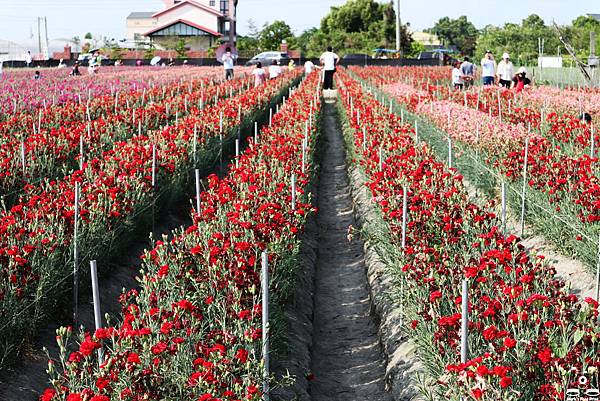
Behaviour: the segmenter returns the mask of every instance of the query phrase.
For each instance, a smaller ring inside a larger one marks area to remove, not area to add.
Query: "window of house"
[[[229,0],[220,0],[220,10],[222,14],[228,14],[229,10]]]
[[[209,5],[213,7],[215,6],[216,0],[210,0]]]

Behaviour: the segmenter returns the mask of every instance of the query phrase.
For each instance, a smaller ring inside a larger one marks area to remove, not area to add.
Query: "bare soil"
[[[348,227],[356,224],[347,172],[344,142],[339,124],[336,119],[335,106],[325,103],[324,108],[323,156],[318,189],[319,193],[317,223],[319,228],[314,297],[313,340],[311,356],[311,372],[314,376],[309,391],[313,401],[346,401],[355,400],[386,401],[392,399],[385,389],[385,362],[378,336],[378,322],[373,312],[367,280],[367,271],[362,241],[358,238],[348,241]]]

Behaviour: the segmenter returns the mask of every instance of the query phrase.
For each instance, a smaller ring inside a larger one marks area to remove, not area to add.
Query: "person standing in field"
[[[255,66],[254,70],[252,72],[252,76],[253,74],[255,80],[254,85],[254,87],[257,87],[261,85],[265,82],[265,79],[266,73],[262,67],[262,63],[258,62]]]
[[[276,79],[281,73],[282,72],[281,69],[276,60],[273,60],[271,65],[268,68],[269,75],[269,79]]]
[[[333,89],[333,80],[337,65],[339,61],[339,56],[333,52],[332,46],[328,46],[327,51],[322,54],[320,58],[320,61],[323,66],[324,72],[324,82],[323,89]]]
[[[454,65],[454,67],[452,71],[452,83],[454,87],[454,89],[459,90],[463,89],[464,83],[463,78],[461,70],[461,65],[460,61],[456,61]]]
[[[485,86],[493,85],[495,83],[496,67],[497,69],[496,63],[490,50],[487,50],[484,57],[481,61],[482,73],[482,84]]]
[[[509,53],[504,52],[502,58],[504,59],[498,64],[497,69],[497,74],[498,80],[500,85],[506,88],[510,88],[512,80],[514,76],[514,66],[510,59]]]
[[[31,53],[32,52],[28,51],[26,57],[25,55],[25,60],[27,68],[29,68],[31,67],[32,59]]]
[[[2,78],[3,74],[3,60],[0,60],[0,79]]]
[[[75,61],[74,66],[73,64],[72,70],[70,74],[72,76],[81,76],[81,73],[79,69],[79,62],[77,61]]]
[[[314,71],[315,67],[314,63],[311,62],[313,61],[307,60],[304,65],[305,73],[307,75],[308,75]]]
[[[464,60],[460,67],[461,72],[463,79],[465,88],[469,87],[473,84],[474,80],[474,73],[475,67],[473,63],[471,63],[469,58],[464,56]]]
[[[229,80],[233,78],[234,74],[234,65],[235,55],[231,53],[231,48],[227,47],[225,52],[222,57],[221,61],[223,62],[225,72],[225,76],[226,80]]]
[[[527,70],[524,66],[520,67],[517,73],[513,78],[513,86],[515,89],[517,93],[523,92],[522,91],[531,84],[531,80],[527,77]]]

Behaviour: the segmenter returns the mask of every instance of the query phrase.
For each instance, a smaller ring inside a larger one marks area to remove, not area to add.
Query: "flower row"
[[[598,387],[599,353],[598,302],[589,298],[582,304],[564,289],[564,283],[554,277],[555,271],[534,254],[528,254],[515,236],[502,236],[496,215],[469,202],[461,176],[438,161],[425,143],[414,144],[414,131],[372,97],[362,92],[359,84],[348,76],[343,76],[342,99],[348,92],[353,100],[352,109],[360,111],[360,122],[348,103],[344,104],[348,119],[348,141],[366,176],[367,185],[389,229],[383,238],[393,246],[384,248],[392,254],[383,260],[399,260],[389,268],[399,286],[396,295],[407,323],[406,330],[412,335],[431,381],[428,391],[433,399],[464,400],[563,400],[568,387],[583,392]],[[461,363],[461,282],[468,279],[468,358]],[[408,219],[405,248],[402,239],[404,187],[407,189]]]
[[[0,214],[0,313],[3,317],[0,332],[4,339],[3,346],[9,349],[23,341],[34,326],[70,288],[63,283],[72,277],[75,209],[74,203],[76,182],[80,186],[78,243],[82,261],[92,255],[110,255],[123,235],[135,228],[141,217],[148,214],[151,207],[169,194],[181,192],[187,182],[193,153],[197,149],[199,160],[206,160],[205,169],[219,158],[220,136],[226,140],[241,123],[254,121],[271,99],[279,93],[282,87],[291,82],[294,74],[288,74],[279,82],[271,82],[267,85],[244,92],[232,98],[221,101],[158,131],[133,136],[130,140],[116,143],[114,148],[86,161],[81,169],[59,180],[45,183],[42,188],[33,187],[10,209]],[[199,134],[195,135],[195,125]]]
[[[69,355],[67,344],[71,336],[70,329],[61,329],[58,339],[61,350],[58,373],[55,361],[50,362],[53,387],[44,393],[42,400],[192,400],[260,400],[262,381],[260,277],[262,251],[267,251],[274,304],[291,279],[288,267],[298,247],[297,234],[301,231],[307,215],[313,211],[306,188],[312,173],[312,155],[320,103],[314,92],[320,76],[313,72],[274,117],[272,125],[262,130],[258,143],[252,142],[225,178],[209,177],[209,189],[202,193],[200,209],[192,212],[194,226],[176,231],[171,242],[157,241],[154,248],[144,254],[140,291],[130,291],[122,297],[122,316],[117,324],[79,336],[78,348]],[[293,209],[291,177],[296,174],[297,201]],[[104,361],[99,367],[94,351],[103,348]]]

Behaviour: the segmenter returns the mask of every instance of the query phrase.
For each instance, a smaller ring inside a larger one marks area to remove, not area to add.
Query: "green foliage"
[[[255,55],[260,52],[260,48],[258,40],[252,37],[246,36],[237,36],[237,47],[238,53],[240,57],[249,58]]]
[[[295,43],[295,38],[290,26],[283,21],[277,20],[270,24],[265,24],[258,36],[258,42],[260,47],[263,51],[278,50],[283,40],[285,40],[289,43]]]
[[[156,49],[155,48],[153,44],[151,43],[148,48],[144,51],[144,59],[151,59],[154,57]]]
[[[451,19],[448,17],[444,17],[437,21],[433,28],[429,29],[428,32],[432,33],[445,40],[446,44],[449,45],[456,46],[460,52],[466,55],[472,55],[476,47],[478,35],[479,33],[476,27],[468,20],[466,16],[461,16],[457,19]]]
[[[186,41],[184,38],[180,38],[177,42],[174,50],[176,51],[177,55],[178,58],[181,59],[185,58],[187,54]]]
[[[537,15],[533,14],[522,21],[522,25],[511,23],[507,23],[503,27],[487,26],[482,31],[477,44],[476,57],[481,58],[487,49],[491,50],[498,60],[503,52],[508,52],[511,56],[512,60],[518,65],[533,64],[537,65],[538,49],[538,38],[543,38],[545,53],[553,55],[557,53],[560,42],[557,36],[551,27],[545,25],[544,21]]]
[[[538,15],[532,14],[523,20],[521,24],[507,23],[502,27],[488,26],[483,29],[477,43],[476,56],[482,57],[486,49],[490,49],[498,57],[505,51],[510,53],[514,61],[519,64],[537,65],[538,50],[538,38],[544,39],[544,55],[557,55],[559,48],[562,56],[566,58],[566,64],[570,58],[560,42],[554,29],[546,24]],[[596,47],[600,49],[600,22],[590,16],[581,16],[572,21],[572,25],[560,27],[564,37],[573,47],[578,57],[585,61],[589,54],[590,32],[596,32]]]
[[[411,46],[411,47],[410,51],[406,54],[408,57],[415,58],[422,52],[426,51],[427,50],[424,44],[419,42],[414,41]]]
[[[324,51],[327,46],[331,45],[340,56],[352,53],[361,53],[372,54],[373,49],[382,47],[386,48],[395,47],[395,36],[396,16],[392,1],[383,4],[373,0],[350,0],[340,7],[332,7],[330,13],[323,18],[319,29],[314,28],[303,33],[298,39],[298,45],[307,57],[317,57]],[[413,40],[405,24],[401,28],[401,47],[404,53],[410,53]]]
[[[89,32],[85,34],[84,39],[91,40],[93,37],[91,33]]]

